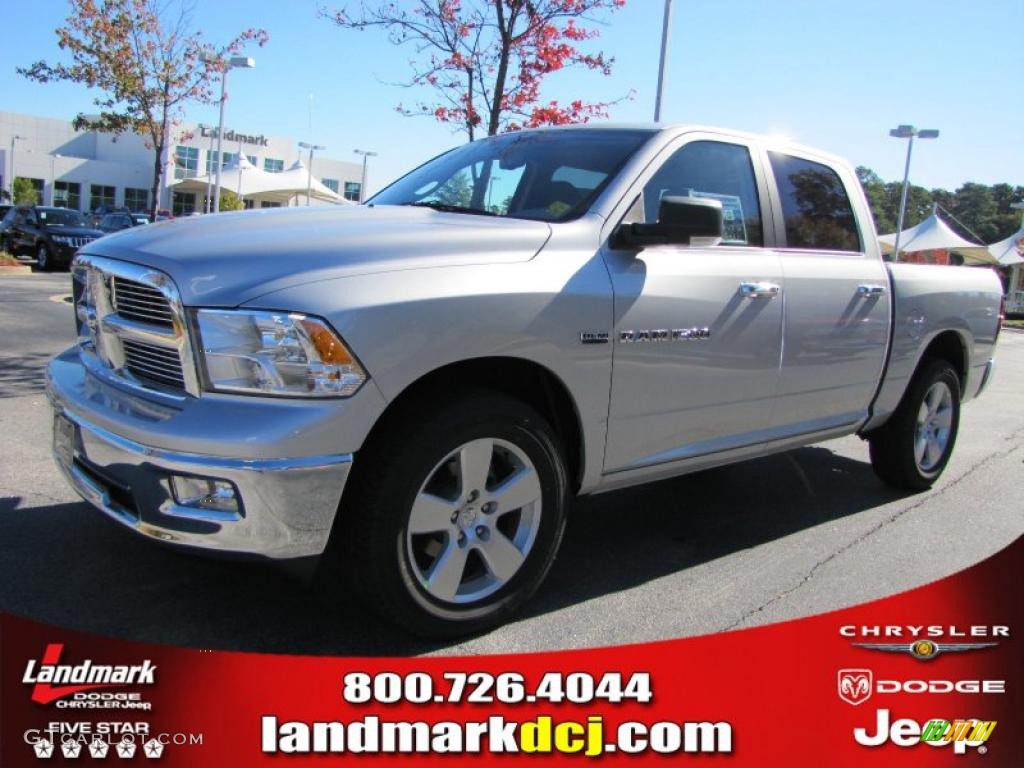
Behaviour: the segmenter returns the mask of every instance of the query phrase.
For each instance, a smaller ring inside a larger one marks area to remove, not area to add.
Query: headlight
[[[55,235],[51,238],[56,242],[63,245],[70,245],[72,241],[69,236],[61,235]]]
[[[354,356],[326,322],[318,318],[292,313],[261,311],[200,309],[195,314],[208,387],[213,390],[268,395],[330,397],[346,397],[354,395],[368,376]]]

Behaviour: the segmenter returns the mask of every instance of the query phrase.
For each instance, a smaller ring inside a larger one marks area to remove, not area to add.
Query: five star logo
[[[33,746],[33,748],[37,758],[42,759],[48,759],[52,757],[54,749],[54,746],[52,742],[46,739],[39,739]]]
[[[66,741],[61,746],[63,756],[67,759],[75,759],[80,756],[82,745],[75,741]]]
[[[101,759],[107,756],[109,749],[109,745],[98,737],[93,740],[89,746],[89,752],[91,757]]]
[[[151,739],[144,744],[144,752],[147,758],[157,758],[161,757],[164,747],[164,745],[155,739]]]
[[[129,741],[122,741],[117,746],[116,750],[119,758],[129,759],[135,756],[136,748],[136,743]]]

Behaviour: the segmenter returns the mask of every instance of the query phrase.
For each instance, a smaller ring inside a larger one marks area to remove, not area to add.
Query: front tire
[[[49,248],[44,244],[39,244],[37,251],[37,265],[40,271],[47,272],[51,271],[53,268],[53,260],[50,254]]]
[[[877,475],[888,484],[901,489],[913,491],[928,490],[943,472],[952,454],[958,431],[960,412],[960,380],[952,366],[944,360],[926,360],[915,376],[903,400],[885,425],[868,436],[872,466]]]
[[[565,527],[566,470],[556,434],[538,413],[520,401],[496,393],[480,392],[466,395],[433,411],[429,402],[392,419],[357,456],[352,484],[345,494],[337,525],[341,546],[331,547],[344,565],[346,586],[356,590],[363,603],[384,618],[422,636],[447,637],[469,634],[505,622],[536,591],[554,561]]]

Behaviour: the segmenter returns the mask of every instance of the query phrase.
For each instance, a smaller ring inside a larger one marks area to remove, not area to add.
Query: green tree
[[[14,193],[14,204],[23,205],[37,205],[40,203],[38,190],[35,187],[30,179],[22,177],[15,178],[13,187]]]
[[[865,192],[878,232],[883,233],[894,231],[896,226],[896,218],[891,211],[886,184],[875,172],[865,166],[857,166],[856,174]]]
[[[27,78],[41,83],[67,81],[82,84],[100,93],[94,100],[100,115],[78,115],[74,121],[75,128],[115,133],[132,132],[142,135],[155,154],[150,198],[156,207],[163,170],[163,155],[173,126],[182,119],[184,105],[190,102],[213,103],[212,83],[219,82],[225,56],[239,51],[245,43],[254,42],[261,46],[269,39],[264,29],[248,29],[220,48],[205,41],[201,33],[192,29],[190,4],[185,0],[69,0],[69,13],[62,26],[56,29],[59,47],[71,61],[51,64],[41,60],[16,71]]]
[[[908,199],[904,228],[915,225],[931,214],[934,204],[939,205],[939,213],[945,223],[964,238],[988,244],[1001,240],[1016,232],[1020,225],[1020,212],[1010,207],[1013,203],[1024,201],[1024,186],[1001,183],[990,186],[968,181],[953,192],[938,188],[930,190],[911,185],[908,191]],[[879,233],[887,234],[895,231],[902,185],[898,182],[885,182],[869,168],[861,166],[856,169],[857,176],[867,196]]]
[[[235,192],[230,189],[222,187],[220,200],[219,211],[223,212],[228,211],[237,211],[244,210],[244,202]]]

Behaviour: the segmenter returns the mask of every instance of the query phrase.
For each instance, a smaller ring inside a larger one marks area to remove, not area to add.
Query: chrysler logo
[[[961,652],[998,646],[995,642],[983,643],[937,643],[928,639],[919,639],[909,643],[852,643],[851,646],[872,650],[888,652],[906,653],[919,660],[929,661],[933,659],[942,653],[951,652]]]

